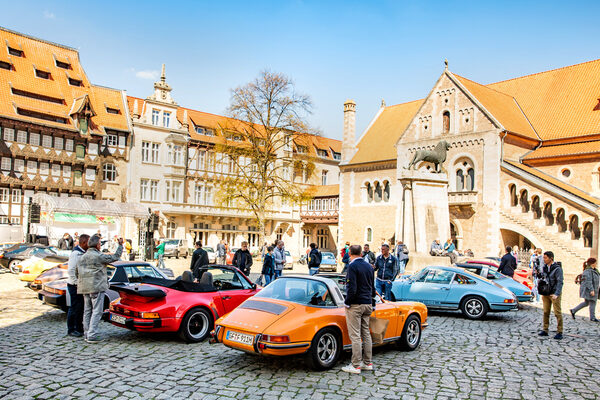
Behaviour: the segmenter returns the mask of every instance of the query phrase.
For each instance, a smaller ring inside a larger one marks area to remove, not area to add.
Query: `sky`
[[[172,96],[180,106],[223,115],[229,105],[231,89],[252,81],[264,68],[292,77],[297,91],[310,95],[314,109],[307,121],[324,136],[341,139],[343,127],[343,102],[352,98],[357,104],[356,124],[358,136],[364,131],[384,100],[388,106],[426,97],[443,70],[446,58],[452,72],[484,84],[600,58],[600,1],[416,1],[175,1],[114,1],[90,2],[2,0],[0,26],[76,48],[88,76],[93,83],[126,90],[129,95],[145,98],[151,94],[162,64],[166,64],[167,81],[173,88]]]

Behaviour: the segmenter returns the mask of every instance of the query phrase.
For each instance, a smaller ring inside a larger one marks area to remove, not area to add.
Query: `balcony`
[[[300,210],[300,217],[303,223],[311,223],[334,224],[338,224],[338,216],[339,214],[337,209],[333,210],[311,211],[304,209]]]
[[[463,191],[459,192],[448,192],[448,202],[450,206],[466,206],[475,204],[477,201],[477,191]]]

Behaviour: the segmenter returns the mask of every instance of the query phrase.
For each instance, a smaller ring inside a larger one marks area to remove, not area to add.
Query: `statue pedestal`
[[[401,204],[399,223],[397,230],[399,238],[412,250],[420,254],[429,254],[430,246],[435,239],[439,239],[442,245],[450,236],[450,229],[448,199],[448,179],[446,174],[421,171],[403,170],[399,171],[398,178],[403,187],[403,196]]]

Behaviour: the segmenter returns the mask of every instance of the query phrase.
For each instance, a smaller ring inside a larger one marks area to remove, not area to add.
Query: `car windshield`
[[[164,278],[160,275],[150,266],[146,265],[133,265],[131,266],[127,266],[123,267],[128,278],[130,282],[137,282],[141,281],[141,278],[147,276],[147,277]]]
[[[326,285],[322,282],[313,279],[293,278],[279,278],[260,291],[255,297],[269,298],[288,301],[308,306],[335,307],[336,305]]]
[[[166,242],[165,240],[165,245],[177,245],[179,244],[179,240],[167,240]]]
[[[335,260],[335,256],[331,253],[322,253],[322,260]]]
[[[34,257],[44,258],[44,257],[52,255],[56,255],[56,253],[50,249],[48,248],[33,248],[29,254],[30,255]]]

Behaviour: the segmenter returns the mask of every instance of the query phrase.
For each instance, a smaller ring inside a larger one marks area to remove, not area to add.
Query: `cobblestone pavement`
[[[565,339],[561,341],[538,337],[536,333],[541,319],[539,307],[527,306],[515,313],[492,314],[484,321],[467,321],[458,314],[431,314],[419,349],[411,353],[397,351],[391,347],[377,348],[374,353],[375,371],[356,376],[343,373],[339,368],[349,362],[349,354],[345,355],[336,368],[325,372],[313,372],[307,368],[301,358],[270,359],[253,356],[208,343],[184,344],[174,336],[142,334],[118,328],[106,323],[100,324],[106,340],[99,344],[91,344],[66,336],[65,314],[39,302],[32,291],[23,287],[14,275],[0,273],[0,398],[66,399],[76,397],[94,399],[120,398],[269,399],[414,399],[475,399],[479,398],[508,399],[591,399],[600,397],[599,326],[580,317],[575,321],[565,316]]]

